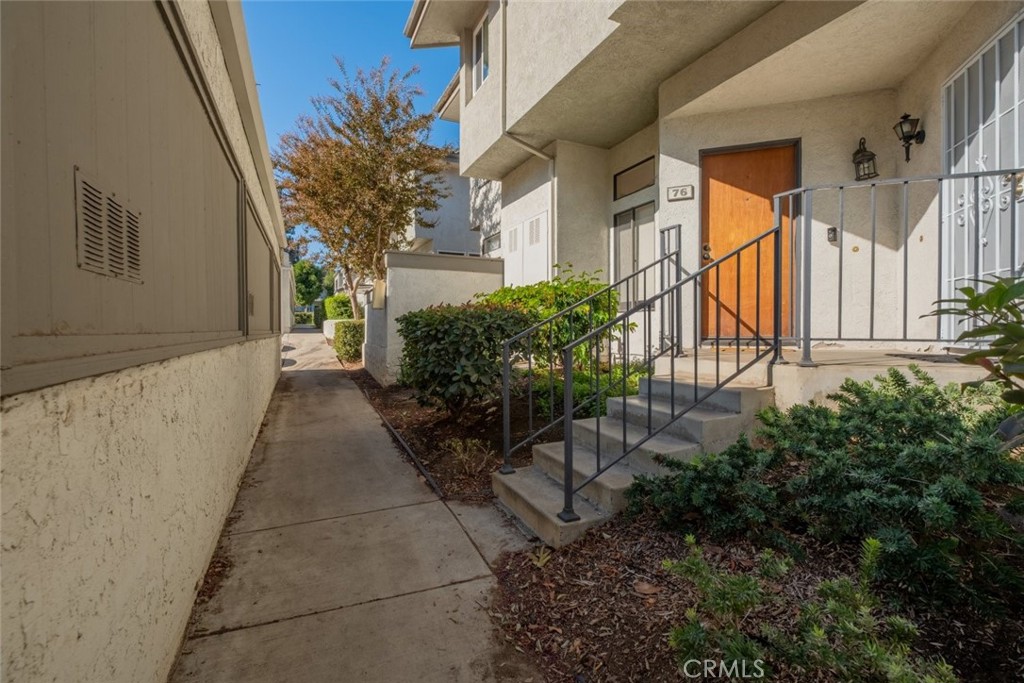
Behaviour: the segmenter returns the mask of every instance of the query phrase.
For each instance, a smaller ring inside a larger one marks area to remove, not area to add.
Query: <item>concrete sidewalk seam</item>
[[[430,500],[404,504],[381,508],[344,514],[309,520],[305,520],[272,526],[255,529],[249,529],[223,533],[224,538],[239,536],[249,534],[283,529],[317,523],[389,511],[431,504],[445,501],[435,500]]]
[[[494,575],[489,570],[489,573],[413,591],[375,598],[355,603],[328,608],[256,623],[239,626],[222,628],[212,631],[194,634],[187,639],[186,643],[203,639],[240,631],[326,614],[375,603],[424,593],[469,583],[480,580],[489,580],[494,579]]]

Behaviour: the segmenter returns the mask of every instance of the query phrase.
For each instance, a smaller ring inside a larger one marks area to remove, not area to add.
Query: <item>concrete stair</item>
[[[492,484],[498,499],[544,542],[553,547],[563,546],[582,536],[586,530],[605,521],[625,507],[625,492],[637,475],[666,473],[667,469],[655,461],[659,456],[688,461],[701,452],[715,452],[733,443],[740,434],[749,432],[754,425],[757,411],[773,402],[772,388],[742,386],[723,388],[708,396],[710,385],[678,372],[675,377],[661,376],[640,380],[640,395],[624,398],[608,398],[608,416],[575,420],[571,426],[573,441],[572,475],[575,488],[598,470],[598,449],[603,467],[623,453],[624,445],[633,446],[645,438],[650,430],[665,426],[665,430],[651,438],[578,491],[573,500],[573,507],[580,520],[567,523],[557,516],[564,506],[564,441],[533,446],[533,466],[505,475],[495,472],[492,476]],[[693,405],[694,391],[703,403],[673,420],[672,415]]]

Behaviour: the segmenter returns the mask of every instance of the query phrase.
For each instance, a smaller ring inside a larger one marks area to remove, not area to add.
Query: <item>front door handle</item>
[[[702,248],[702,256],[703,260],[708,261],[712,260],[711,249],[710,244],[705,243]]]

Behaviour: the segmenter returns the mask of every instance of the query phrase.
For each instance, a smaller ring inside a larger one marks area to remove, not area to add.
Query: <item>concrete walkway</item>
[[[376,413],[353,383],[343,378],[336,358],[318,331],[297,330],[284,337],[283,371],[218,552],[233,564],[210,602],[195,609],[193,626],[171,678],[171,682],[390,682],[517,681],[542,680],[496,634],[486,612],[494,579],[490,568],[500,551],[525,546],[525,540],[493,506],[448,505],[438,499],[396,449]]]

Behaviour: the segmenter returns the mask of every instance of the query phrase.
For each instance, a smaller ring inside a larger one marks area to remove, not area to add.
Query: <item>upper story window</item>
[[[472,62],[473,68],[473,91],[475,92],[487,78],[489,70],[489,48],[488,25],[488,17],[486,13],[475,30],[473,36]]]

